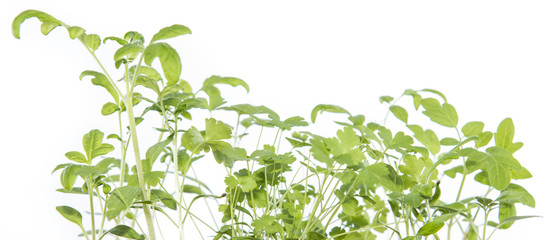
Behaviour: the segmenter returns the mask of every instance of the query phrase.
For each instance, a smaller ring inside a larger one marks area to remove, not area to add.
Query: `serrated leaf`
[[[191,30],[187,27],[182,25],[176,24],[171,26],[160,29],[160,31],[154,35],[151,41],[151,42],[155,42],[155,41],[167,39],[187,34],[191,34]]]
[[[125,237],[125,238],[141,240],[144,239],[144,236],[139,235],[135,230],[128,226],[124,225],[118,225],[108,230],[108,232],[114,235],[121,237]]]
[[[394,115],[396,117],[400,120],[404,122],[405,123],[407,123],[408,119],[408,113],[403,107],[395,105],[391,105],[389,109]]]
[[[311,115],[311,120],[314,124],[318,113],[328,112],[337,113],[345,113],[351,116],[351,115],[348,111],[341,107],[335,105],[322,104],[318,105],[312,110]]]
[[[20,25],[27,19],[34,17],[38,18],[42,23],[46,22],[54,24],[63,25],[64,25],[64,23],[55,18],[48,14],[41,11],[33,10],[27,10],[25,11],[24,11],[14,18],[14,20],[12,23],[12,33],[15,38],[19,39],[20,37]]]
[[[81,227],[82,227],[82,216],[80,213],[80,212],[73,208],[68,206],[57,206],[56,209],[64,218],[76,224]]]
[[[144,60],[147,65],[152,66],[153,60],[156,58],[158,58],[162,66],[163,71],[165,77],[168,82],[167,85],[171,85],[176,84],[179,80],[181,73],[181,60],[176,50],[166,43],[161,42],[150,44],[144,51]]]
[[[205,138],[206,142],[225,139],[230,139],[231,137],[232,132],[232,128],[228,125],[224,123],[213,118],[209,118],[205,120],[206,128],[206,136]]]
[[[105,75],[101,73],[93,71],[83,71],[80,76],[80,80],[81,80],[86,76],[92,76],[91,82],[95,85],[101,86],[105,88],[112,96],[117,104],[118,101],[119,103],[119,96],[116,90]]]

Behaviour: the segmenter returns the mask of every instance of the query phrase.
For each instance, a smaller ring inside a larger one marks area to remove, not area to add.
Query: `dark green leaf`
[[[144,236],[139,235],[134,229],[125,225],[118,225],[107,231],[110,233],[117,236],[131,239],[135,239],[140,240],[144,239]]]
[[[155,42],[155,41],[167,39],[187,34],[191,34],[191,30],[187,27],[182,25],[175,24],[175,25],[170,26],[162,29],[157,33],[152,38],[151,42]]]
[[[62,216],[71,222],[72,222],[82,227],[82,216],[80,213],[80,212],[73,208],[68,206],[57,206],[56,209]]]
[[[179,80],[181,73],[181,61],[179,56],[176,50],[172,48],[169,44],[161,42],[150,44],[144,51],[144,60],[147,65],[152,66],[152,63],[155,58],[158,58],[162,66],[163,71],[165,77],[168,82],[167,85],[171,85],[176,84]]]

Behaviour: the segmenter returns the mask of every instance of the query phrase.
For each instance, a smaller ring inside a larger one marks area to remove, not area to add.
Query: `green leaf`
[[[185,132],[182,136],[181,143],[183,147],[197,155],[201,150],[204,150],[204,147],[200,146],[204,143],[204,139],[199,131],[193,126],[190,129]]]
[[[83,71],[80,76],[80,80],[81,80],[86,76],[92,76],[91,82],[95,85],[101,86],[103,87],[111,94],[117,104],[119,101],[119,96],[116,90],[105,75],[101,73],[93,71]]]
[[[440,151],[441,146],[438,138],[435,133],[431,130],[429,129],[424,131],[420,126],[416,125],[407,125],[408,128],[414,133],[414,137],[420,142],[427,148],[428,148],[431,153],[436,154]]]
[[[19,39],[20,37],[20,24],[27,19],[34,17],[38,18],[42,23],[46,22],[50,24],[64,25],[64,23],[55,18],[48,14],[41,11],[33,10],[26,10],[21,13],[17,16],[15,18],[13,22],[12,23],[12,33],[15,38]],[[46,33],[50,32],[51,31],[47,31]],[[53,29],[48,29],[51,30]]]
[[[231,148],[226,148],[215,150],[213,152],[214,157],[217,162],[219,163],[223,163],[225,167],[229,168],[233,167],[234,163],[235,162],[239,160],[243,160],[247,158],[247,154],[245,149],[236,147],[229,147]]]
[[[157,33],[152,38],[151,42],[154,42],[160,40],[168,39],[187,34],[191,34],[191,30],[188,27],[181,25],[176,24],[171,26],[163,28]]]
[[[242,86],[248,93],[249,91],[249,87],[247,83],[240,79],[232,77],[223,77],[214,75],[207,79],[203,82],[203,89],[206,87],[212,86],[216,84],[226,84],[234,87],[238,86]]]
[[[117,37],[110,36],[112,37],[108,37],[104,38],[103,43],[105,44],[107,40],[110,40],[115,41],[119,44],[123,46],[124,45],[128,44],[129,43],[125,40],[121,38]]]
[[[108,102],[103,105],[101,110],[101,114],[105,116],[109,115],[115,112],[120,110],[119,106],[111,102]]]
[[[152,63],[155,58],[158,58],[162,66],[163,71],[165,77],[168,82],[167,85],[171,85],[176,84],[179,80],[181,73],[181,61],[177,51],[168,44],[166,43],[160,42],[151,44],[144,50],[144,60],[147,65],[152,66]]]
[[[426,98],[421,101],[422,106],[425,108],[424,114],[428,116],[432,121],[444,126],[449,127],[456,127],[458,122],[458,116],[454,107],[446,102],[441,105],[438,100],[431,98]]]
[[[141,191],[140,187],[134,186],[125,186],[114,189],[110,195],[107,201],[107,209],[106,215],[109,220],[113,219],[119,215],[123,211],[127,209],[132,205],[134,201],[139,195]]]
[[[498,212],[499,216],[499,222],[503,222],[506,219],[511,218],[516,216],[517,214],[516,208],[514,204],[500,203]],[[502,229],[507,229],[515,222],[513,221],[507,221],[509,222],[504,222],[501,226],[499,223],[499,228]]]
[[[204,194],[200,187],[186,184],[182,186],[182,191],[185,193],[192,193],[197,194],[199,195]]]
[[[502,191],[504,189],[508,186],[511,180],[512,176],[511,171],[513,169],[518,170],[522,169],[520,163],[507,151],[502,148],[498,147],[491,147],[486,150],[488,154],[484,161],[486,161],[487,165],[486,171],[489,177],[489,181],[491,185],[498,190]]]
[[[381,185],[390,191],[399,192],[404,188],[402,179],[396,172],[393,167],[387,164],[379,162],[368,166],[361,170],[360,175],[359,175],[362,180],[364,184],[372,186],[376,184]]]
[[[144,236],[142,236],[139,234],[133,229],[132,228],[125,225],[118,225],[108,230],[108,232],[112,234],[117,236],[126,238],[131,239],[135,239],[140,240],[145,239]]]
[[[88,133],[83,136],[83,147],[89,163],[96,157],[107,154],[115,149],[112,145],[106,143],[102,143],[104,133],[99,130],[95,129]]]
[[[65,155],[68,159],[79,163],[87,163],[87,159],[86,158],[82,153],[75,151],[69,151],[71,152],[67,152]]]
[[[516,184],[509,184],[503,191],[502,189],[500,196],[496,199],[501,203],[508,204],[521,203],[530,207],[535,207],[535,200],[531,194],[524,188]]]
[[[80,213],[80,212],[73,208],[68,206],[57,206],[56,209],[62,216],[71,222],[75,223],[76,224],[81,227],[82,227],[82,216]]]
[[[72,189],[77,177],[78,176],[73,173],[80,169],[81,165],[76,165],[72,164],[68,166],[62,171],[62,172],[60,176],[60,181],[64,189],[68,190]]]
[[[480,122],[468,122],[461,129],[464,136],[468,137],[475,136],[481,133],[482,133],[484,127],[484,123]]]
[[[428,92],[436,94],[440,96],[444,101],[445,102],[447,102],[447,100],[444,94],[436,90],[432,89],[423,89],[420,91],[427,92]]]
[[[84,42],[87,47],[93,52],[97,50],[101,43],[101,41],[100,37],[96,34],[89,34],[84,37]]]
[[[56,27],[60,26],[61,25],[57,23],[47,22],[43,22],[41,25],[41,32],[43,35],[47,35],[48,34]]]
[[[152,189],[151,191],[152,195],[153,195],[158,199],[167,207],[173,210],[176,210],[177,208],[177,204],[173,197],[168,193],[162,190],[156,189]]]
[[[417,235],[422,236],[427,236],[433,234],[437,232],[443,227],[445,223],[443,221],[433,220],[424,225],[418,230]]]
[[[379,99],[380,103],[386,102],[389,103],[394,100],[394,98],[390,96],[381,96]]]
[[[318,105],[312,110],[311,115],[311,120],[314,124],[318,113],[328,112],[337,113],[345,113],[351,116],[351,115],[348,111],[341,107],[334,105],[333,105],[322,104]]]
[[[67,28],[69,35],[71,39],[74,39],[79,37],[85,33],[85,30],[83,28],[76,26],[67,26]]]
[[[402,107],[395,105],[391,105],[389,109],[397,118],[405,123],[407,123],[408,119],[408,114],[406,110]]]
[[[496,146],[500,147],[504,149],[508,150],[512,144],[513,139],[515,130],[513,122],[511,118],[505,118],[499,125],[497,131],[494,135],[495,142]]]
[[[173,141],[174,136],[175,135],[171,134],[163,141],[155,144],[148,149],[146,153],[146,159],[148,162],[151,167],[152,165],[166,146]]]
[[[125,45],[124,45],[115,52],[114,57],[114,61],[119,62],[117,61],[123,60],[133,61],[144,49],[144,47],[140,45],[134,44],[127,44]],[[119,64],[116,64],[116,68],[118,68]]]
[[[207,142],[224,139],[230,139],[231,137],[232,132],[232,128],[228,125],[224,123],[213,118],[209,118],[205,120],[206,128],[206,136],[205,138],[206,142]]]

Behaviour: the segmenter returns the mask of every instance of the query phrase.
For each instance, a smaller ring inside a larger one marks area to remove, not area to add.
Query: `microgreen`
[[[457,111],[443,93],[433,89],[407,90],[398,98],[384,96],[377,99],[389,109],[383,123],[367,122],[365,115],[354,115],[342,107],[330,104],[316,105],[310,115],[311,124],[301,116],[283,117],[268,107],[248,104],[229,105],[222,95],[220,85],[226,85],[250,91],[249,85],[240,78],[213,75],[204,80],[198,90],[181,78],[182,64],[177,50],[164,40],[191,34],[191,29],[182,25],[174,25],[163,28],[149,39],[134,30],[117,37],[101,37],[76,26],[71,26],[41,11],[27,10],[16,17],[12,25],[13,37],[20,38],[20,26],[26,19],[37,18],[41,23],[41,32],[46,35],[58,27],[67,29],[70,38],[82,42],[85,51],[98,63],[94,70],[84,70],[78,79],[90,79],[92,84],[104,88],[111,97],[110,101],[99,106],[102,116],[116,115],[117,132],[107,134],[95,128],[82,136],[82,149],[70,149],[65,155],[69,162],[59,164],[53,171],[60,171],[61,193],[81,194],[89,208],[78,210],[69,206],[55,207],[62,217],[77,225],[87,240],[97,240],[109,237],[152,240],[171,232],[183,239],[188,238],[190,229],[196,229],[200,238],[227,239],[338,239],[374,239],[378,236],[399,239],[455,238],[454,230],[465,239],[489,240],[496,230],[509,228],[514,222],[536,216],[519,216],[516,209],[522,205],[535,207],[535,198],[515,181],[533,177],[513,155],[524,145],[514,141],[515,129],[513,119],[507,118],[491,129],[479,120],[461,124]],[[224,192],[214,193],[208,184],[197,177],[194,168],[199,161],[215,161],[227,173],[221,185],[226,187]],[[337,126],[334,136],[323,136],[311,130],[319,116],[335,113]],[[159,123],[152,127],[158,134],[155,143],[145,148],[141,143],[150,142],[137,132],[137,128],[147,118]],[[109,65],[100,60],[95,53],[99,47],[116,47]],[[234,123],[218,116],[222,111],[235,112],[238,116]],[[482,192],[466,189],[471,177],[486,190]],[[389,113],[399,121],[400,129],[386,128]],[[420,125],[412,115],[425,116],[432,124]],[[196,209],[208,207],[212,216],[198,216]],[[411,98],[414,103],[406,106],[399,104],[399,98]],[[160,217],[168,220],[172,225],[159,226]],[[252,138],[255,144],[242,145],[245,138]],[[440,181],[444,176],[454,179],[446,185]],[[110,75],[107,67],[113,67],[119,76]],[[452,190],[456,198],[443,197]],[[155,68],[157,60],[162,69]]]

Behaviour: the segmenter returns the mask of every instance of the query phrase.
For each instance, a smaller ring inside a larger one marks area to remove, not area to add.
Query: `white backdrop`
[[[495,239],[544,239],[553,225],[552,182],[553,159],[552,155],[553,117],[552,83],[554,72],[554,1],[254,1],[66,1],[4,1],[0,2],[1,80],[0,94],[2,109],[0,120],[1,161],[0,230],[2,239],[74,239],[77,228],[57,214],[54,208],[72,199],[54,191],[59,185],[58,175],[49,173],[54,166],[65,161],[64,152],[81,148],[80,141],[83,134],[93,128],[109,128],[107,119],[99,114],[100,106],[109,98],[101,89],[77,78],[82,70],[97,68],[78,41],[69,40],[66,30],[56,29],[46,38],[39,33],[40,25],[36,19],[26,21],[21,28],[21,40],[13,39],[10,29],[13,18],[22,11],[29,9],[42,10],[71,25],[77,25],[102,36],[122,36],[126,31],[137,30],[149,37],[161,28],[176,23],[188,26],[194,34],[172,41],[183,59],[183,77],[196,87],[211,74],[239,77],[250,85],[251,93],[245,96],[242,90],[229,90],[238,96],[238,102],[267,105],[285,116],[299,115],[308,118],[312,108],[321,102],[339,105],[356,114],[364,114],[370,120],[382,120],[383,107],[378,104],[378,97],[384,95],[398,96],[406,89],[433,88],[442,91],[457,109],[461,123],[477,120],[485,122],[487,129],[494,130],[502,118],[511,117],[516,125],[515,140],[526,144],[515,157],[534,174],[534,178],[519,182],[533,194],[537,202],[536,209],[522,208],[520,215],[541,215],[545,217],[518,222],[508,231],[497,232]]]

